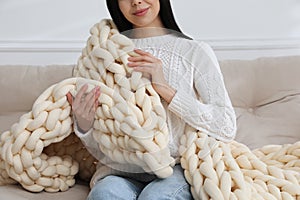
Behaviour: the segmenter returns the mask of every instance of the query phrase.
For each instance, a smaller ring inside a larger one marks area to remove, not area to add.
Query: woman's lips
[[[134,15],[138,16],[142,16],[146,14],[149,8],[144,8],[146,9],[141,9],[136,11],[134,14]]]

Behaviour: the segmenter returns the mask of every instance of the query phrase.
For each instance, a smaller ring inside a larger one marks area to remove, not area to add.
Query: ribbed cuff
[[[84,139],[89,137],[93,130],[93,128],[90,129],[86,132],[85,133],[80,130],[77,124],[76,120],[74,120],[74,131],[75,133],[79,138]]]
[[[172,100],[169,104],[168,109],[174,113],[181,118],[182,118],[188,114],[188,110],[190,109],[191,103],[191,96],[184,92],[179,90],[178,89]]]

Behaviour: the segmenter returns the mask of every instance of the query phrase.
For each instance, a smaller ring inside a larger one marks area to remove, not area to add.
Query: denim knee
[[[96,183],[90,192],[88,196],[87,200],[124,200],[136,200],[136,199],[142,188],[140,188],[138,183],[135,184],[135,182],[131,180],[122,177],[114,176],[108,176]]]
[[[141,200],[183,200],[191,200],[193,199],[190,191],[190,187],[188,184],[184,184],[179,187],[175,188],[166,188],[166,190],[157,191],[153,190],[143,190],[138,199]]]
[[[189,200],[193,199],[190,190],[190,186],[185,179],[184,175],[183,170],[180,165],[176,165],[174,168],[174,172],[170,177],[163,179],[157,179],[148,184],[143,190],[140,195],[138,199],[143,200],[154,200],[152,199],[159,200]]]

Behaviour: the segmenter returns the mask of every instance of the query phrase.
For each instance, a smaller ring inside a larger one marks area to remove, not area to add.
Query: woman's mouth
[[[146,14],[148,12],[149,8],[146,8],[144,9],[137,10],[136,12],[132,13],[137,16],[142,16]]]

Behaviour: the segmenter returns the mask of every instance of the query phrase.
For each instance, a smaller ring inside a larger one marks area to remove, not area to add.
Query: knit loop
[[[299,184],[300,180],[298,169],[292,171],[273,165],[267,164],[262,160],[269,161],[268,157],[263,157],[268,153],[287,152],[286,145],[266,146],[259,150],[255,150],[256,154],[260,156],[262,159],[259,158],[244,145],[234,141],[227,144],[216,140],[192,128],[188,128],[185,132],[185,136],[182,136],[180,149],[181,155],[181,162],[182,166],[185,170],[185,176],[191,187],[192,194],[195,199],[273,199],[298,199],[300,194],[300,188]],[[294,152],[299,142],[292,145],[288,145],[291,149],[289,152]],[[286,154],[284,155],[290,158],[290,155]]]

